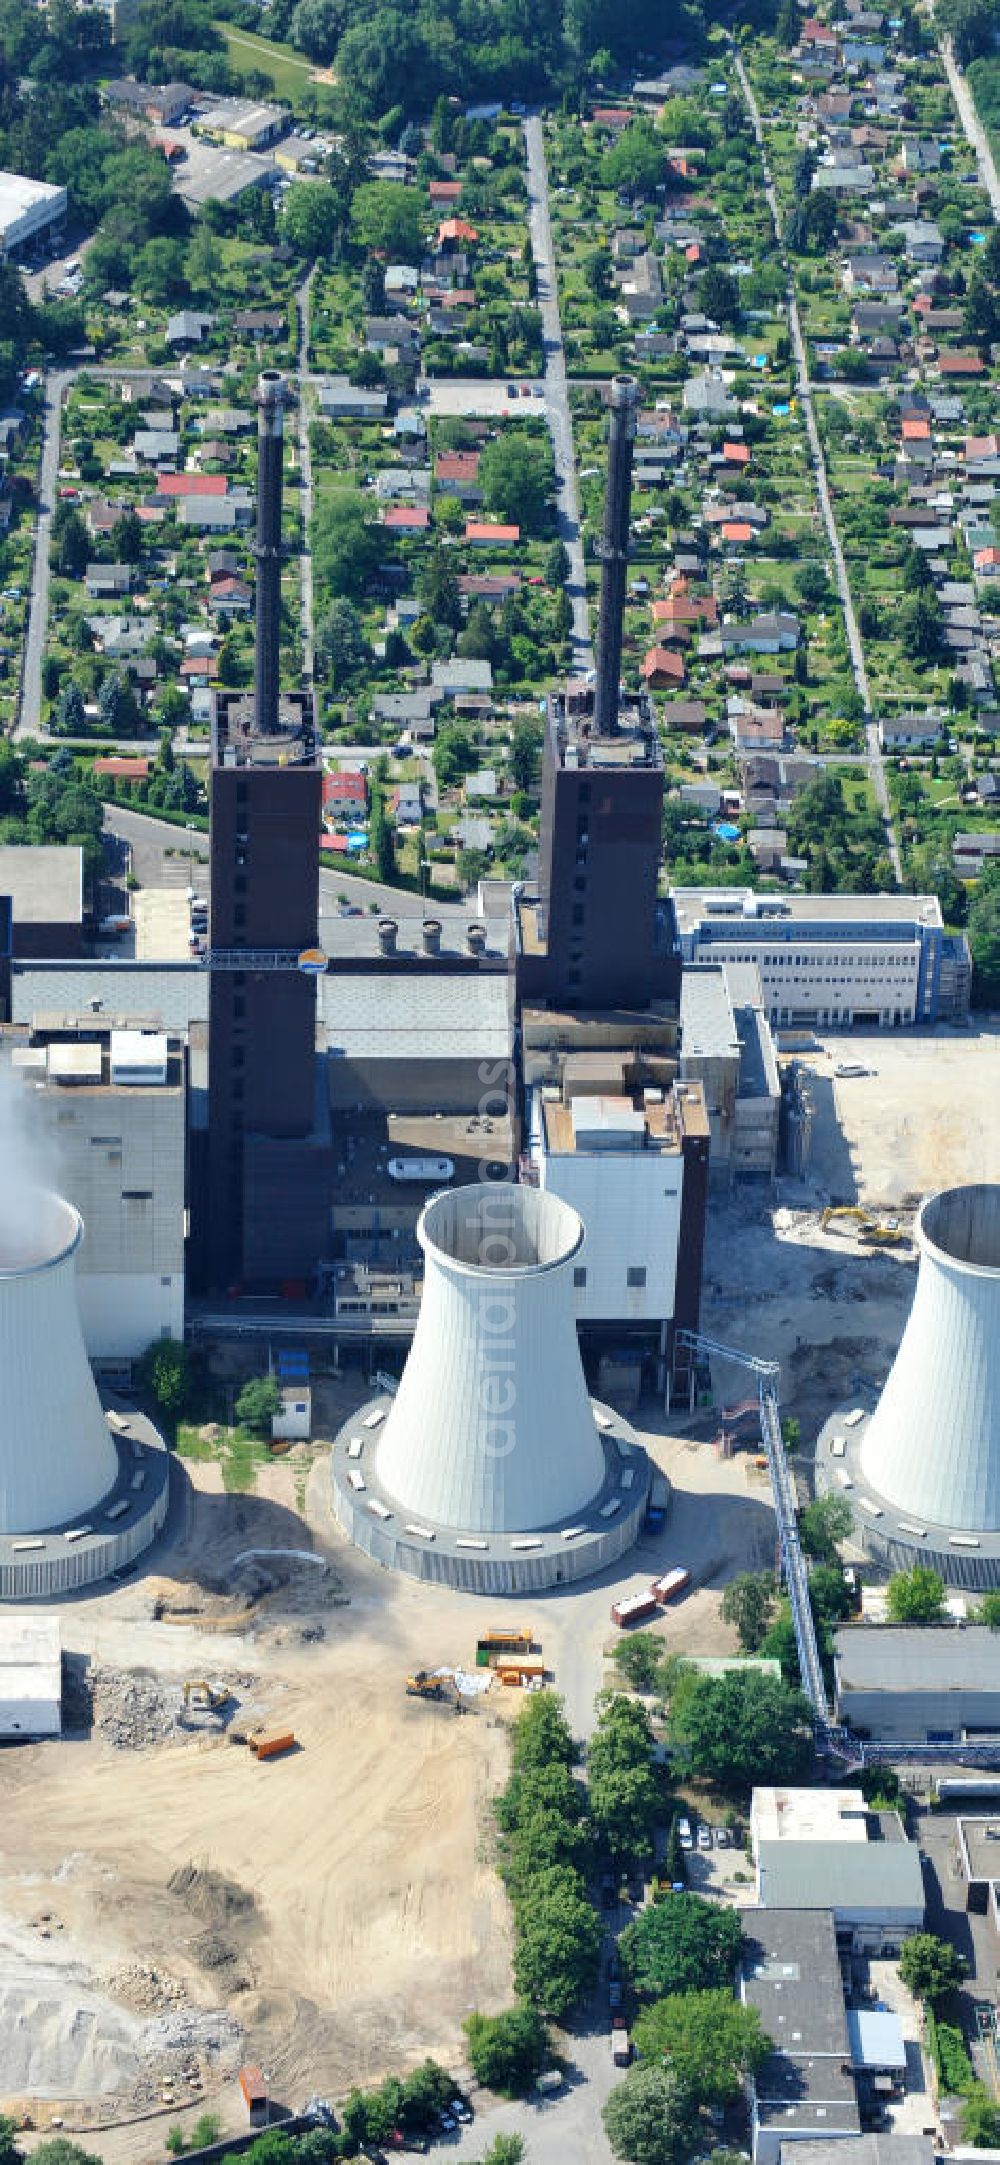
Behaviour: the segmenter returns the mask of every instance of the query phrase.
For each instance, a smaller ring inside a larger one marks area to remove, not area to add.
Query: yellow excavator
[[[896,1225],[881,1221],[869,1211],[859,1206],[830,1206],[823,1211],[821,1221],[822,1230],[846,1230],[841,1222],[845,1220],[852,1221],[856,1227],[859,1240],[870,1245],[891,1246],[900,1243],[905,1236]]]
[[[442,1679],[424,1670],[418,1670],[416,1673],[407,1677],[405,1687],[407,1695],[428,1699],[441,1699],[444,1695],[444,1685]]]
[[[205,1679],[186,1679],[183,1685],[183,1695],[185,1708],[209,1711],[217,1710],[225,1704],[231,1695],[225,1687],[214,1687]]]

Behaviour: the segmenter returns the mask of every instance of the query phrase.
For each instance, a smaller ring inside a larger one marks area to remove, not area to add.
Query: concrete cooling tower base
[[[587,1505],[563,1523],[522,1533],[467,1533],[426,1520],[420,1521],[379,1483],[376,1445],[393,1401],[382,1396],[361,1407],[337,1436],[331,1456],[333,1506],[339,1525],[351,1541],[376,1562],[415,1577],[475,1593],[520,1594],[575,1583],[617,1561],[640,1537],[648,1499],[652,1467],[628,1422],[610,1409],[593,1403],[603,1451],[604,1481]]]
[[[819,1444],[817,1473],[843,1488],[852,1504],[863,1548],[893,1569],[924,1561],[950,1583],[978,1589],[1000,1585],[1000,1185],[983,1183],[941,1191],[924,1201],[914,1229],[920,1265],[913,1304],[896,1358],[874,1412],[852,1409],[828,1424]]]
[[[1000,1531],[970,1534],[936,1522],[925,1515],[918,1518],[877,1490],[865,1472],[860,1459],[874,1414],[867,1411],[854,1428],[845,1428],[845,1417],[859,1409],[856,1401],[838,1410],[824,1425],[816,1444],[816,1478],[818,1491],[845,1496],[854,1513],[854,1538],[870,1559],[890,1572],[908,1569],[918,1562],[938,1572],[946,1584],[979,1592],[1000,1588]]]
[[[170,1458],[161,1436],[146,1418],[130,1411],[125,1418],[129,1433],[112,1438],[118,1473],[112,1485],[97,1502],[70,1522],[20,1535],[0,1535],[0,1600],[48,1599],[80,1590],[125,1569],[148,1548],[164,1524],[168,1510]]]
[[[0,1599],[47,1598],[83,1587],[127,1566],[149,1544],[166,1517],[170,1459],[156,1430],[138,1414],[105,1416],[85,1349],[76,1302],[75,1260],[84,1232],[79,1212],[51,1190],[34,1189],[15,1212],[9,1193],[0,1196]]]

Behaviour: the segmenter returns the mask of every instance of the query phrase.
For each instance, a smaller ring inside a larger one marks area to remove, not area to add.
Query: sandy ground
[[[1000,1085],[1000,1030],[985,1024],[965,1032],[841,1034],[817,1039],[824,1051],[803,1057],[812,1074],[816,1109],[810,1177],[845,1202],[901,1205],[907,1196],[922,1196],[954,1181],[995,1180],[1000,1174],[1000,1127],[995,1116]],[[847,1061],[867,1064],[873,1072],[868,1077],[836,1078],[834,1068]]]

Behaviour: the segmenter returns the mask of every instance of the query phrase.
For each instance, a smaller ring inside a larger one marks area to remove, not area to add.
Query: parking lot
[[[198,209],[209,199],[228,201],[251,185],[270,185],[276,177],[277,169],[272,156],[223,148],[194,134],[189,127],[172,126],[169,132],[171,141],[182,146],[186,155],[172,167],[174,190],[191,209]]]

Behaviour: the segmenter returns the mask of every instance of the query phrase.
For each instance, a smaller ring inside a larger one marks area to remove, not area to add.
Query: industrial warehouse
[[[963,1015],[962,960],[923,898],[803,897],[787,940],[754,894],[662,890],[664,759],[652,700],[620,683],[637,386],[611,383],[596,672],[552,691],[543,718],[540,850],[531,878],[433,909],[403,890],[365,914],[333,912],[319,866],[324,753],[308,682],[290,689],[279,668],[286,383],[271,369],[259,377],[254,679],[217,695],[210,743],[208,877],[200,954],[95,952],[85,933],[79,851],[53,848],[47,883],[13,848],[0,857],[0,1105],[7,1156],[25,1155],[26,1211],[0,1199],[0,1598],[0,1737],[20,1746],[0,1763],[5,1832],[0,1908],[23,1938],[23,1978],[0,1988],[0,2097],[89,2141],[161,2115],[193,2142],[206,2105],[231,2136],[276,2120],[326,2127],[356,2084],[439,2055],[469,2098],[464,2017],[511,2002],[511,1909],[494,1861],[492,1801],[508,1778],[510,1722],[551,1685],[577,1735],[592,1735],[595,1692],[626,1695],[632,1630],[709,1682],[802,1680],[801,1719],[842,1788],[746,1784],[750,1871],[713,1793],[681,1848],[686,1885],[742,1918],[739,1989],[774,2045],[749,2085],[752,2158],[776,2165],[792,2140],[890,2144],[874,2165],[928,2165],[902,2015],[871,2000],[929,1914],[920,1853],[901,1809],[870,1806],[860,1781],[889,1750],[984,1751],[995,1738],[986,1629],[955,1613],[931,1627],[926,1681],[910,1632],[874,1620],[855,1589],[919,1558],[960,1591],[994,1584],[996,1195],[956,1154],[904,1204],[819,1201],[809,1150],[828,1152],[844,1189],[854,1063],[804,1028],[867,1024],[874,1037]],[[850,1503],[843,1581],[854,1607],[829,1642],[816,1627],[803,1515],[815,1438],[817,1490]],[[621,2009],[616,1934],[672,1895],[658,1854],[608,1863],[593,2000]],[[747,1653],[722,1605],[727,1585],[766,1577],[784,1651]],[[154,1406],[155,1352],[186,1347],[196,1403]],[[673,1749],[659,1687],[637,1693],[658,1771]],[[837,1007],[814,975],[850,951],[858,977]],[[89,2041],[73,2065],[61,2044],[83,2007]],[[256,1425],[239,1407],[263,1383],[271,1394]],[[632,2053],[613,2026],[610,2065]]]

